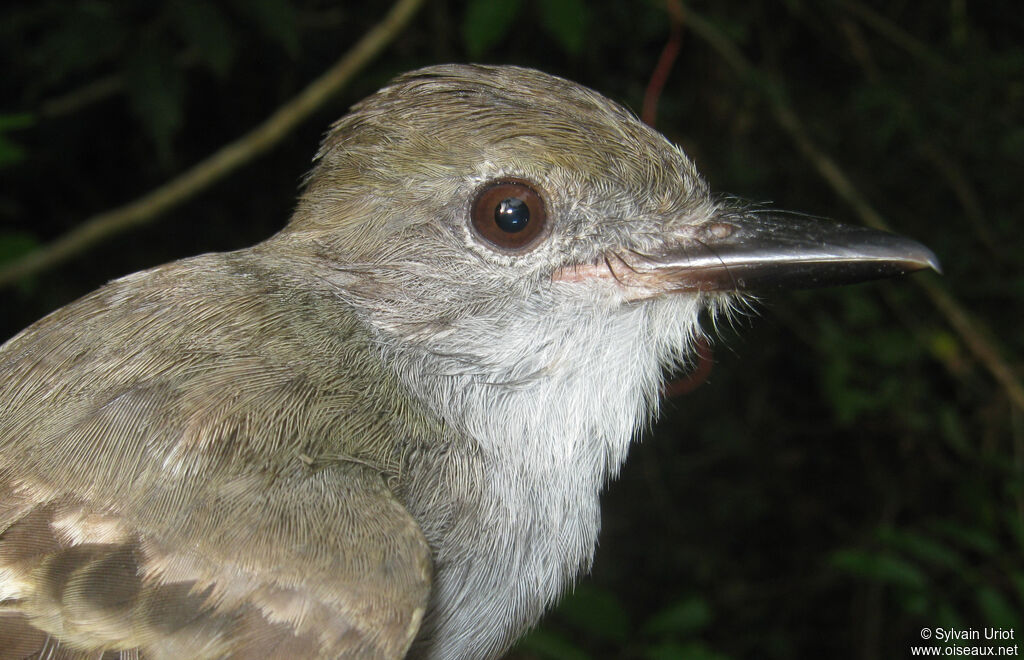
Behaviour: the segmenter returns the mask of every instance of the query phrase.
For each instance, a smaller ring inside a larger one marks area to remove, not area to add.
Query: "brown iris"
[[[516,180],[501,180],[486,184],[476,196],[471,209],[471,220],[473,228],[482,239],[501,251],[524,252],[536,245],[544,235],[547,222],[545,206],[542,198],[528,183]]]

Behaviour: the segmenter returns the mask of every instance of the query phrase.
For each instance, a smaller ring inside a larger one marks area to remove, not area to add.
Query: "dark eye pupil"
[[[502,230],[509,233],[514,233],[519,232],[525,229],[530,219],[530,212],[526,203],[518,198],[508,198],[501,201],[495,209],[495,221],[498,227]]]

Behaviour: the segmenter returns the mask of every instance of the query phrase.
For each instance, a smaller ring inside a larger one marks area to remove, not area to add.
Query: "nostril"
[[[712,237],[718,239],[725,239],[732,235],[735,229],[732,225],[722,222],[711,222],[706,228],[706,232]]]

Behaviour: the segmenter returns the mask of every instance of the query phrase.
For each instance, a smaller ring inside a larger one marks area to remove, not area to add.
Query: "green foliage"
[[[637,626],[633,626],[623,605],[613,593],[584,583],[563,599],[544,627],[529,634],[517,645],[517,652],[543,659],[614,657],[636,654],[650,660],[727,660],[728,656],[717,651],[701,637],[713,619],[712,605],[704,598],[694,593],[658,611]]]
[[[932,520],[922,529],[903,529],[887,526],[877,528],[872,548],[852,548],[836,551],[829,560],[832,567],[857,579],[891,588],[904,613],[913,614],[919,624],[958,627],[966,625],[1012,628],[1024,617],[1024,572],[1020,569],[1021,543],[1001,542],[1009,528],[1020,527],[1020,516],[1014,512],[1001,520],[961,523],[954,520]]]
[[[196,48],[205,64],[220,78],[228,74],[235,59],[238,45],[234,30],[226,17],[217,5],[199,0],[181,0],[169,6],[169,12],[181,41]],[[295,34],[293,21],[291,34]]]
[[[690,596],[657,613],[643,625],[643,632],[652,637],[681,635],[686,636],[698,632],[707,626],[711,619],[711,610],[709,604],[703,599],[697,596]]]
[[[524,637],[517,645],[517,650],[541,659],[560,660],[589,660],[592,656],[562,634],[545,629],[539,629],[533,631]]]
[[[0,232],[0,267],[23,256],[40,247],[40,243],[36,237],[25,232],[8,230]],[[19,283],[17,289],[22,296],[28,296],[34,290],[35,282],[33,278],[26,278]]]
[[[264,39],[277,45],[293,58],[299,55],[300,45],[296,9],[290,0],[240,0],[230,3],[210,3],[197,0],[176,0],[140,5],[99,0],[61,4],[45,4],[38,8],[37,20],[55,23],[25,60],[35,77],[34,88],[45,90],[55,89],[102,71],[123,88],[128,107],[155,146],[159,162],[169,169],[173,160],[173,141],[183,126],[191,69],[196,62],[222,79],[230,74],[243,45],[238,37],[251,25],[257,36],[246,35],[250,41]],[[6,158],[17,158],[21,153],[8,142],[0,142],[0,167]]]
[[[503,39],[518,19],[521,6],[520,0],[471,0],[467,6],[462,25],[462,36],[467,50],[471,58],[478,58]]]
[[[586,6],[583,0],[547,0],[539,4],[542,24],[547,32],[554,36],[565,51],[575,55],[581,53],[586,41],[588,21],[589,17]]]
[[[35,123],[33,116],[28,114],[16,114],[0,115],[0,169],[17,163],[25,157],[25,150],[9,137],[8,133],[28,128]]]
[[[583,0],[546,0],[528,8],[519,0],[469,0],[462,21],[462,38],[470,58],[477,59],[500,44],[505,38],[537,42],[537,24],[541,26],[566,53],[580,55],[586,42],[589,19],[589,10]]]
[[[920,426],[922,420],[914,419],[912,411],[925,392],[907,386],[906,367],[914,361],[925,359],[924,348],[914,335],[888,325],[884,321],[889,312],[872,293],[871,287],[858,287],[836,295],[842,307],[838,310],[814,311],[809,323],[815,332],[821,358],[821,372],[823,391],[831,404],[838,422],[847,426],[860,421],[874,411],[891,409],[898,406],[905,406],[907,423]]]
[[[184,92],[184,78],[182,72],[175,63],[173,50],[155,41],[141,44],[129,55],[124,71],[130,106],[137,119],[144,124],[155,144],[161,161],[169,164],[171,153],[171,140],[182,124],[182,108]]]
[[[1021,618],[1024,611],[1021,607],[1012,605],[1009,600],[993,587],[988,585],[978,587],[977,596],[979,609],[985,621],[993,627],[999,627],[1009,629],[1020,625]]]
[[[658,643],[646,649],[642,656],[648,660],[728,660],[729,656],[711,650],[706,644],[699,642],[680,643],[667,641]]]
[[[927,584],[927,580],[924,574],[916,568],[914,564],[888,552],[870,552],[857,549],[839,551],[834,554],[831,561],[836,568],[874,581],[912,589],[923,589]]]
[[[883,544],[909,557],[915,564],[919,562],[940,569],[951,571],[958,571],[965,566],[964,558],[942,540],[925,534],[888,527],[882,527],[877,530],[878,540]]]
[[[10,262],[39,247],[39,242],[37,238],[27,233],[14,231],[2,231],[0,234],[0,265]]]
[[[289,55],[296,56],[299,51],[299,35],[295,11],[292,3],[287,0],[235,0],[233,4],[239,13],[254,24],[268,38],[279,43]]]
[[[579,586],[559,604],[559,615],[567,624],[593,638],[622,644],[629,638],[630,624],[628,614],[614,595],[586,584]]]
[[[73,75],[113,60],[129,38],[130,26],[125,23],[113,2],[101,0],[70,3],[52,16],[56,24],[46,32],[44,39],[32,57],[42,74],[44,83],[52,85],[63,82]]]

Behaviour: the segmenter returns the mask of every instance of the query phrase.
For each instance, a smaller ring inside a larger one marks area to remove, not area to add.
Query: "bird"
[[[781,212],[713,192],[684,152],[620,105],[581,85],[525,67],[455,64],[431,66],[401,75],[351,109],[327,131],[288,224],[265,241],[237,251],[194,256],[119,278],[31,325],[0,347],[0,658],[496,658],[508,649],[592,563],[599,531],[601,491],[619,472],[634,438],[654,417],[666,372],[686,362],[710,317],[727,315],[773,290],[845,284],[940,267],[933,252],[908,237]]]

